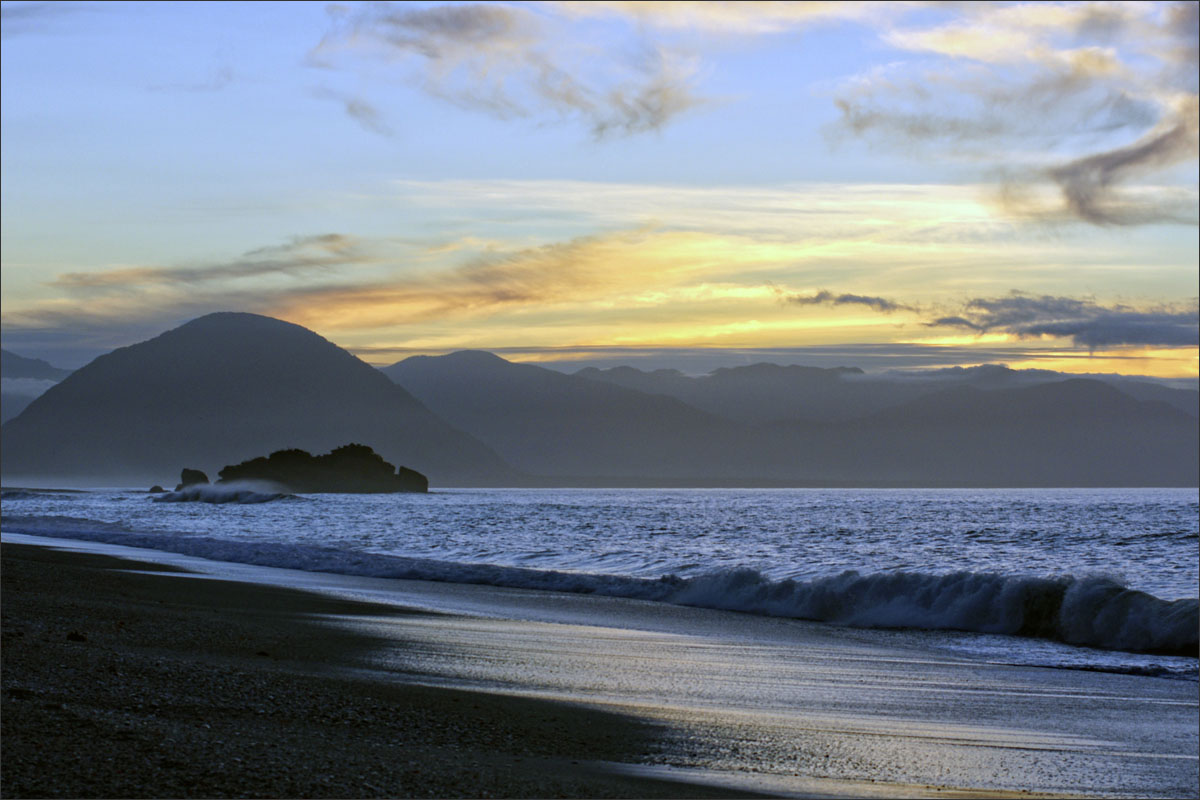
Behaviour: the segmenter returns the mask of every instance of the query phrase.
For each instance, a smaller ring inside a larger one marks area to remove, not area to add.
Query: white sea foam
[[[668,575],[655,579],[416,558],[307,544],[233,540],[193,534],[137,531],[120,524],[63,516],[54,517],[5,517],[5,531],[89,540],[154,549],[224,561],[362,576],[428,580],[603,595],[834,623],[856,627],[951,630],[1045,638],[1073,644],[1121,651],[1196,655],[1200,614],[1197,598],[1166,601],[1126,587],[1106,576],[1019,576],[967,571],[944,574],[909,572],[862,574],[851,571],[811,580],[772,580],[751,569],[721,569],[690,578]]]
[[[277,485],[261,481],[235,481],[230,483],[212,484],[195,484],[173,492],[164,493],[153,497],[153,501],[170,503],[183,502],[201,502],[213,504],[235,503],[240,504],[255,504],[287,499],[297,499],[295,495],[289,493]]]
[[[1125,587],[1105,576],[1059,576],[1051,578],[970,572],[939,574],[903,572],[864,575],[851,571],[810,581],[772,581],[752,570],[739,569],[715,572],[683,582],[667,599],[675,603],[832,622],[857,627],[909,628],[968,631],[1049,638],[1072,644],[1135,652],[1197,653],[1200,602],[1195,598],[1167,601]]]

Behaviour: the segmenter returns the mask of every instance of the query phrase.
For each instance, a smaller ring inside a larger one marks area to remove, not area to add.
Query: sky
[[[348,3],[2,3],[0,328],[5,349],[70,368],[213,311],[249,311],[301,324],[379,366],[413,355],[480,349],[560,368],[624,364],[698,371],[756,361],[888,369],[980,364],[1190,378],[1200,375],[1197,3],[777,3],[744,2]]]

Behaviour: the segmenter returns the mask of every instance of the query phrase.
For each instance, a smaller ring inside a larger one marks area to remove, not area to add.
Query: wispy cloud
[[[524,248],[498,249],[492,247],[454,263],[408,275],[351,285],[314,287],[278,297],[274,307],[286,317],[324,328],[383,327],[459,318],[484,318],[500,312],[544,313],[549,309],[575,308],[579,312],[590,304],[621,305],[653,305],[656,291],[669,301],[676,287],[694,286],[706,276],[726,272],[732,263],[747,265],[767,257],[748,240],[706,234],[664,231],[647,227],[574,238],[566,241]]]
[[[395,136],[394,130],[388,125],[380,111],[373,105],[362,97],[323,87],[319,87],[312,90],[313,96],[334,101],[340,105],[348,116],[368,131],[387,137]]]
[[[283,244],[255,249],[231,261],[187,267],[163,267],[153,266],[120,268],[91,272],[64,273],[51,281],[50,285],[70,292],[94,294],[99,291],[123,290],[142,291],[152,286],[180,286],[280,274],[294,275],[315,271],[327,271],[346,264],[361,263],[369,257],[360,240],[341,234],[326,234],[314,236],[297,237]]]
[[[896,4],[890,9],[884,4],[846,0],[839,2],[768,2],[757,0],[631,0],[585,0],[581,2],[558,2],[552,4],[570,16],[614,16],[631,18],[641,24],[660,28],[689,30],[719,35],[755,35],[783,33],[823,22],[888,17],[903,13],[904,7],[918,4]]]
[[[1091,350],[1121,346],[1195,347],[1200,345],[1200,315],[1195,300],[1189,307],[1169,306],[1146,309],[1139,309],[1124,305],[1104,306],[1091,300],[1043,295],[1035,296],[1014,292],[1007,296],[996,298],[975,298],[965,302],[961,314],[938,317],[924,324],[933,327],[954,327],[982,333],[1001,332],[1025,339],[1049,337],[1071,339],[1075,345]]]
[[[789,294],[775,290],[782,302],[804,306],[864,306],[885,314],[907,310],[919,315],[921,325],[928,328],[956,328],[978,334],[1001,334],[1018,339],[1070,339],[1075,346],[1092,350],[1129,346],[1194,347],[1200,344],[1200,317],[1195,299],[1190,305],[1160,305],[1140,308],[1123,304],[1103,305],[1092,299],[1030,294],[1014,290],[1004,297],[974,297],[953,308],[938,303],[910,304],[883,297],[821,291],[809,294]]]
[[[333,28],[309,54],[311,65],[329,68],[385,65],[410,78],[427,93],[465,108],[498,117],[581,121],[598,137],[635,134],[656,130],[702,102],[693,87],[697,64],[668,48],[646,40],[630,51],[602,47],[579,41],[566,41],[552,16],[520,5],[468,3],[420,7],[376,3],[354,12],[335,6]]]
[[[480,318],[504,309],[528,309],[612,301],[616,297],[633,304],[651,304],[646,292],[694,285],[706,276],[767,259],[771,256],[746,239],[642,227],[524,248],[477,240],[423,243],[400,240],[368,239],[340,234],[296,238],[278,245],[256,249],[231,260],[181,267],[143,266],[61,274],[51,282],[65,297],[25,307],[4,309],[5,330],[76,324],[84,318],[97,327],[107,320],[116,325],[138,318],[166,319],[215,310],[242,310],[273,314],[320,328],[369,328],[465,317]],[[721,289],[701,286],[710,298]]]
[[[1129,179],[1158,168],[1196,159],[1198,151],[1198,130],[1197,98],[1193,96],[1181,99],[1178,109],[1166,116],[1152,129],[1132,144],[1093,154],[1047,169],[1046,174],[1060,187],[1066,208],[1083,220],[1098,224],[1134,224],[1157,221],[1196,223],[1195,208],[1183,209],[1141,205],[1130,208],[1128,202],[1117,195],[1116,188]]]
[[[1128,192],[1126,187],[1165,168],[1197,159],[1196,4],[1017,3],[961,5],[962,17],[942,25],[893,28],[883,35],[892,46],[924,56],[926,61],[899,63],[851,81],[836,100],[843,116],[836,132],[866,138],[880,145],[922,150],[933,156],[965,158],[1002,175],[1006,187],[998,195],[1006,209],[1019,216],[1053,220],[1074,219],[1100,225],[1128,225],[1160,222],[1197,224],[1196,207],[1174,193]],[[1058,201],[1043,200],[1042,185],[1055,188]]]
[[[883,41],[903,54],[893,64],[849,81],[834,100],[842,115],[833,136],[866,138],[876,144],[975,162],[988,180],[1004,184],[994,198],[1014,218],[1124,225],[1160,222],[1195,224],[1198,216],[1186,193],[1127,189],[1165,168],[1196,160],[1196,4],[1023,3],[987,4],[816,2],[602,2],[468,3],[414,7],[381,3],[352,10],[334,5],[332,28],[310,54],[312,65],[404,76],[432,96],[497,118],[581,122],[597,137],[661,130],[684,113],[708,103],[699,86],[706,61],[731,37],[752,39],[805,30],[821,24],[850,23],[878,30]],[[378,123],[377,103],[356,95],[368,115],[345,103],[346,112],[368,128]],[[585,38],[586,22],[597,19],[622,27],[616,39]],[[1054,190],[1055,199],[1047,202],[1042,187]]]
[[[847,293],[835,294],[826,290],[822,290],[810,295],[798,294],[781,294],[781,298],[788,303],[799,305],[828,305],[832,306],[851,305],[860,305],[869,307],[877,311],[888,313],[903,310],[916,310],[912,306],[882,297],[853,294]]]

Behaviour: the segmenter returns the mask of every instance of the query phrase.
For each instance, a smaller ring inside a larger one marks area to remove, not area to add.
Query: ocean
[[[204,488],[190,497],[221,502],[162,502],[164,497],[120,489],[79,491],[6,490],[0,498],[3,532],[127,545],[238,563],[355,575],[470,583],[610,596],[824,622],[833,625],[886,631],[898,640],[1000,663],[1122,672],[1196,681],[1200,568],[1200,496],[1195,489],[914,490],[910,489],[439,490],[426,494],[294,496],[246,486]]]

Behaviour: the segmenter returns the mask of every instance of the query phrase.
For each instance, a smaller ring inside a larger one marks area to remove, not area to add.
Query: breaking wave
[[[227,484],[200,484],[189,486],[181,490],[161,494],[153,497],[154,502],[174,503],[179,502],[201,502],[215,504],[233,503],[238,504],[255,504],[287,499],[298,499],[295,495],[282,491],[278,491],[276,486],[255,482],[234,482]]]
[[[866,574],[850,571],[811,580],[772,580],[751,569],[724,569],[689,578],[668,575],[656,579],[444,561],[303,544],[238,541],[191,534],[135,531],[118,524],[70,517],[13,517],[4,518],[4,529],[8,532],[81,539],[161,550],[222,561],[361,576],[442,581],[612,596],[825,622],[856,627],[949,630],[1043,638],[1071,644],[1119,651],[1197,656],[1200,636],[1200,602],[1196,597],[1169,601],[1125,586],[1103,575],[1040,577],[977,572],[938,574],[903,572]]]
[[[980,632],[1052,639],[1070,644],[1133,652],[1197,655],[1200,621],[1200,602],[1195,598],[1167,601],[1127,587],[1105,576],[1062,576],[1050,578],[965,572],[938,575],[908,572],[863,575],[852,571],[809,581],[770,581],[754,570],[719,571],[684,581],[670,599],[675,603],[837,623],[853,627],[910,628]]]

